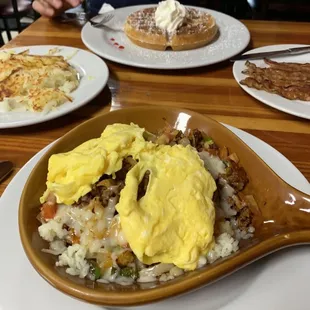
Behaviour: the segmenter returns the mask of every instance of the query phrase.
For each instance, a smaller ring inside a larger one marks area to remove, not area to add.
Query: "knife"
[[[12,171],[13,167],[13,163],[10,161],[3,161],[1,162],[0,163],[0,182]]]
[[[258,53],[246,54],[241,55],[231,58],[230,61],[246,60],[251,59],[260,59],[265,58],[272,57],[289,56],[298,55],[310,52],[310,45],[305,47],[291,48],[283,50],[274,51],[268,52],[262,52]]]

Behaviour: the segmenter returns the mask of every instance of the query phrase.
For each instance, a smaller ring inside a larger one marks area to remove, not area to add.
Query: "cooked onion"
[[[107,207],[105,209],[105,216],[107,220],[112,220],[113,216],[114,218],[115,210],[115,206],[117,202],[117,197],[112,197],[111,199],[110,197]]]
[[[170,271],[174,266],[173,264],[167,264],[161,263],[159,264],[158,264],[149,268],[143,269],[140,272],[140,277],[156,277],[161,275],[166,272]]]
[[[230,155],[227,157],[236,163],[239,163],[239,159],[236,154],[237,153],[234,153]]]
[[[228,156],[228,150],[226,146],[222,147],[221,147],[219,151],[219,157],[223,160],[227,158]]]
[[[258,204],[257,203],[255,199],[252,195],[248,195],[244,196],[244,199],[252,211],[254,208],[255,210],[259,210]]]
[[[185,146],[190,145],[190,143],[189,139],[185,137],[186,138],[181,138],[183,139],[179,140],[179,144]]]

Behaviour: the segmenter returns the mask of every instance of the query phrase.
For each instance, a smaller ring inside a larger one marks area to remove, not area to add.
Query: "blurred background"
[[[249,19],[272,20],[297,21],[303,22],[310,21],[310,0],[199,0],[199,6],[208,8],[223,12],[238,19]],[[30,0],[0,0],[0,46],[10,40],[39,17],[32,9],[31,5],[32,1]],[[113,0],[109,1],[113,6]]]

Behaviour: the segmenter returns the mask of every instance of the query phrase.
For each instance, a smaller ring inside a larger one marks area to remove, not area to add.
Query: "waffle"
[[[171,47],[174,51],[188,50],[198,48],[204,46],[213,40],[217,33],[218,28],[213,17],[208,13],[192,8],[187,8],[187,15],[183,25],[173,33],[169,34],[156,26],[155,19],[155,15],[156,7],[152,8],[148,8],[137,11],[128,16],[124,28],[124,30],[128,38],[135,44],[142,47],[150,49],[163,51]]]

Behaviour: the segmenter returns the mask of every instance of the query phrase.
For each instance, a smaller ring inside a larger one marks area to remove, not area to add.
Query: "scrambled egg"
[[[173,146],[160,146],[156,152],[144,153],[139,156],[139,162],[127,173],[126,185],[121,194],[120,201],[116,208],[120,215],[122,229],[133,251],[141,262],[148,264],[160,263],[173,263],[180,268],[192,270],[196,268],[200,255],[207,250],[213,238],[213,230],[215,215],[212,197],[216,187],[215,183],[196,153],[190,146],[186,147],[177,145]],[[137,195],[138,187],[146,171],[150,171],[150,178],[145,196],[137,202]]]
[[[67,153],[55,154],[50,157],[48,167],[47,190],[41,199],[41,204],[45,201],[50,191],[56,196],[58,203],[62,203],[70,205],[86,194],[91,190],[91,185],[98,181],[103,174],[111,175],[118,171],[122,168],[122,162],[124,158],[130,155],[136,157],[143,149],[155,147],[155,145],[146,142],[143,137],[144,130],[136,125],[115,124],[106,127],[100,138],[90,140],[86,142]]]
[[[77,73],[62,56],[44,56],[28,55],[27,51],[20,54],[12,54],[4,52],[0,52],[0,64],[1,68],[0,77],[0,106],[5,112],[18,109],[22,109],[36,112],[40,112],[51,109],[73,99],[68,95],[78,87],[79,83]]]
[[[197,268],[200,255],[207,253],[213,242],[213,233],[215,217],[215,211],[212,198],[216,185],[212,177],[205,168],[196,151],[190,146],[185,147],[180,145],[170,146],[153,144],[144,140],[143,135],[144,130],[135,125],[114,124],[106,127],[100,138],[87,141],[70,152],[51,156],[48,171],[47,190],[41,199],[42,204],[50,192],[56,195],[58,203],[71,204],[90,191],[92,185],[104,174],[112,175],[122,168],[122,160],[130,155],[139,162],[127,173],[124,188],[121,193],[120,200],[116,208],[119,214],[122,230],[131,248],[139,260],[146,264],[160,263],[172,263],[181,268],[191,270]],[[149,181],[145,195],[138,201],[138,187],[146,172],[150,173]]]

